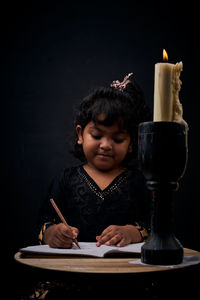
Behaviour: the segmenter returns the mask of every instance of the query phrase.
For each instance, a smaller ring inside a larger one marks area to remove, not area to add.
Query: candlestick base
[[[173,235],[168,237],[163,237],[163,238],[159,236],[154,234],[155,235],[150,236],[146,243],[143,246],[141,252],[141,260],[143,263],[155,265],[174,265],[182,263],[183,257],[183,248],[179,241]]]

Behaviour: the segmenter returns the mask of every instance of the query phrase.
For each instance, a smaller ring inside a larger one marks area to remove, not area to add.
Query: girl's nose
[[[107,151],[112,149],[112,144],[110,140],[106,138],[102,138],[101,140],[100,147],[101,149],[106,150],[107,150]]]

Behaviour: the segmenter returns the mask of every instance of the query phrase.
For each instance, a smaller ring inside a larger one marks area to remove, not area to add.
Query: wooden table
[[[173,270],[177,269],[184,268],[184,266],[178,265],[171,268],[164,266],[153,266],[149,265],[133,264],[129,262],[139,258],[99,258],[80,256],[43,256],[32,255],[32,256],[19,252],[14,255],[16,261],[18,262],[32,267],[45,269],[49,270],[69,272],[84,273],[107,273],[105,274],[114,273],[137,273],[152,272],[168,270]],[[184,255],[189,256],[198,256],[200,259],[200,252],[189,249],[184,249]]]
[[[197,295],[199,283],[200,264],[190,267],[176,266],[172,268],[147,265],[135,264],[129,262],[139,258],[98,258],[82,256],[45,256],[29,255],[17,252],[14,257],[17,265],[24,270],[20,273],[18,286],[21,285],[21,290],[30,285],[29,290],[36,282],[57,282],[58,285],[62,284],[66,294],[59,296],[57,288],[56,293],[57,299],[64,299],[67,297],[75,299],[86,297],[89,299],[104,299],[106,294],[116,300],[132,296],[139,299],[173,299],[172,294],[191,299],[191,297]],[[198,256],[200,259],[200,252],[189,249],[184,249],[185,256]]]

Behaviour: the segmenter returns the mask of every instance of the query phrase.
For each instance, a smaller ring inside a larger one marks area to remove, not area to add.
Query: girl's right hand
[[[43,239],[46,244],[53,248],[72,248],[73,243],[73,239],[77,238],[79,232],[77,228],[76,227],[66,226],[65,224],[61,223],[57,224],[55,224],[46,229],[44,233]]]

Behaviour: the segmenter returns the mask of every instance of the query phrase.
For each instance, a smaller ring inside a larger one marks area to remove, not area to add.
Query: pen
[[[63,223],[67,226],[69,226],[66,221],[64,217],[59,209],[56,204],[54,200],[51,198],[50,201],[58,215]],[[78,239],[73,239],[74,242],[78,248],[80,248],[79,244],[77,240]]]

